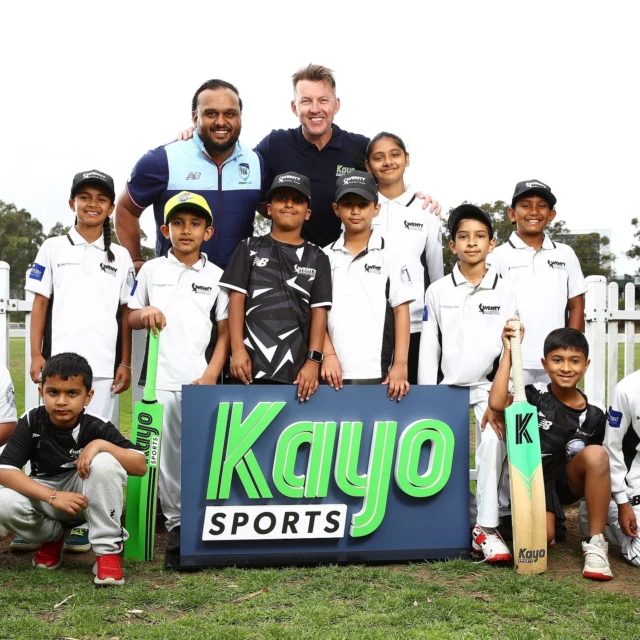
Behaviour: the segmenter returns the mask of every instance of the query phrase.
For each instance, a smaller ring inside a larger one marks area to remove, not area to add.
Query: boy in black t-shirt
[[[525,386],[527,401],[537,408],[547,513],[547,536],[549,544],[554,539],[556,518],[564,518],[562,505],[571,504],[585,497],[589,514],[589,538],[581,544],[585,559],[583,573],[585,577],[597,580],[609,580],[613,577],[608,558],[608,545],[604,536],[611,492],[609,458],[602,444],[604,436],[606,417],[601,409],[588,403],[588,399],[577,387],[589,365],[589,345],[583,334],[573,328],[560,328],[551,332],[544,341],[544,356],[541,361],[545,371],[551,380],[550,384],[539,383]],[[508,394],[509,376],[511,368],[510,338],[514,336],[514,329],[507,323],[502,334],[504,354],[491,388],[489,404],[493,411],[502,411],[513,402],[513,397]]]
[[[265,236],[248,238],[237,247],[220,281],[220,286],[230,290],[229,313],[229,326],[231,345],[231,375],[247,385],[252,382],[298,384],[298,397],[307,401],[317,388],[328,310],[331,306],[331,276],[328,258],[320,248],[302,239],[300,233],[303,223],[311,216],[309,179],[301,174],[290,172],[276,176],[267,195],[267,212],[274,222],[271,233]]]
[[[89,535],[97,560],[93,569],[96,585],[120,585],[124,583],[120,552],[128,535],[120,523],[123,503],[123,486],[128,475],[143,476],[146,472],[146,461],[143,452],[121,435],[113,425],[85,411],[92,398],[92,371],[86,359],[74,353],[61,353],[49,359],[42,370],[40,391],[44,405],[27,412],[21,417],[0,459],[0,524],[27,540],[40,545],[33,558],[34,567],[55,570],[61,563],[66,529],[85,520],[90,524]],[[31,477],[23,474],[22,467],[31,461]]]

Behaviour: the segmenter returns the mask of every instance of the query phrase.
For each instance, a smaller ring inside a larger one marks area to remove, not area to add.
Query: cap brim
[[[273,187],[267,192],[266,197],[267,202],[271,199],[272,194],[280,190],[287,189],[291,189],[299,193],[305,197],[310,204],[310,196],[301,189],[292,185],[283,185],[285,184]]]
[[[557,200],[553,194],[546,190],[537,187],[533,187],[522,192],[513,198],[511,204],[512,208],[514,207],[516,202],[521,199],[527,196],[534,195],[539,195],[548,202],[552,208],[555,207]]]
[[[371,192],[367,190],[354,187],[349,187],[340,192],[336,193],[336,203],[343,197],[348,194],[355,194],[360,196],[371,202],[375,201],[376,197]]]
[[[203,214],[212,225],[212,217],[211,213],[201,206],[197,204],[187,202],[185,203],[180,203],[174,206],[165,216],[165,225],[171,216],[182,211],[194,211]]]
[[[91,184],[98,185],[106,190],[110,197],[112,201],[115,201],[115,190],[106,182],[96,178],[88,178],[81,181],[72,187],[71,192],[71,199],[73,199],[78,192],[83,186]]]

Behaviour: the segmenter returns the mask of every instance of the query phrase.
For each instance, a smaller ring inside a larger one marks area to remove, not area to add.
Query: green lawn
[[[163,571],[160,560],[148,564],[126,561],[127,584],[123,588],[97,589],[91,583],[92,553],[67,559],[61,568],[53,572],[35,571],[30,565],[30,555],[15,555],[7,550],[8,540],[0,540],[0,639],[90,638],[235,639],[277,638],[306,639],[487,638],[628,639],[640,637],[640,573],[619,560],[619,551],[613,550],[615,580],[603,585],[582,579],[578,535],[570,530],[569,542],[550,551],[549,572],[541,577],[517,577],[510,567],[497,567],[460,560],[444,562],[380,566],[330,566],[307,568],[207,570],[197,574],[177,575]],[[24,400],[22,341],[12,341],[11,368],[21,411]],[[130,401],[123,402],[121,419],[124,432],[130,431]],[[56,609],[55,605],[72,597]]]

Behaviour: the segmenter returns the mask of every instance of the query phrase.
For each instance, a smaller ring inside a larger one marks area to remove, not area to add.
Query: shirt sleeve
[[[633,418],[629,400],[622,382],[615,387],[612,395],[608,412],[603,444],[609,456],[611,479],[611,489],[613,498],[617,504],[623,504],[629,502],[626,490],[626,481],[627,469],[624,458],[623,449],[623,441]]]
[[[50,298],[53,292],[52,273],[51,248],[52,243],[47,239],[40,248],[28,277],[25,283],[25,290]]]
[[[428,213],[429,225],[425,253],[426,262],[429,279],[429,283],[433,283],[444,276],[443,250],[442,243],[442,228],[440,218],[436,215]]]
[[[540,404],[540,396],[541,392],[534,384],[530,384],[525,386],[525,392],[526,398],[528,403],[538,408]]]
[[[262,139],[255,148],[254,151],[258,154],[261,164],[261,171],[262,187],[261,200],[262,202],[266,200],[266,194],[269,189],[274,176],[272,176],[270,158],[270,141],[271,133]]]
[[[95,427],[95,431],[90,435],[86,444],[94,440],[99,439],[105,440],[123,449],[130,449],[142,452],[142,448],[133,443],[121,434],[111,422],[103,422]]]
[[[124,267],[126,270],[126,277],[123,278],[120,294],[120,304],[124,305],[128,304],[134,284],[136,279],[135,270],[130,256],[127,251],[127,255],[124,263]]]
[[[570,248],[569,248],[571,255],[569,262],[568,281],[567,285],[568,289],[568,299],[570,299],[583,294],[586,292],[586,285],[582,270],[578,259],[574,251]]]
[[[216,322],[219,322],[228,319],[229,295],[227,291],[223,288],[218,285],[218,293],[216,301],[216,305],[215,318]]]
[[[440,367],[441,349],[439,322],[436,310],[436,303],[433,286],[430,286],[425,295],[419,355],[418,376],[418,384],[425,385],[434,385],[438,383],[438,371]]]
[[[322,250],[319,250],[316,265],[316,273],[311,292],[310,301],[311,308],[322,307],[330,308],[332,305],[332,293],[331,270],[329,258]]]
[[[397,254],[392,254],[389,271],[389,302],[392,308],[394,308],[404,303],[413,302],[416,298],[415,292],[412,285],[412,280],[410,272],[404,260]]]
[[[0,468],[21,470],[31,457],[31,448],[33,440],[32,433],[26,413],[18,422],[15,430],[0,456]]]
[[[149,298],[148,281],[148,275],[150,268],[148,265],[150,263],[145,263],[139,271],[132,287],[128,303],[129,309],[136,310],[142,309],[150,304]]]
[[[0,424],[13,422],[17,422],[17,414],[15,398],[15,390],[8,370],[2,365],[0,365]]]
[[[231,257],[230,261],[225,269],[220,281],[219,286],[231,290],[237,291],[246,295],[248,291],[251,269],[250,262],[251,256],[250,245],[251,239],[249,238],[240,243],[236,248]]]
[[[168,185],[169,173],[167,154],[163,146],[149,151],[139,159],[133,169],[126,186],[128,192],[134,204],[141,209],[145,209],[159,199],[166,190]]]

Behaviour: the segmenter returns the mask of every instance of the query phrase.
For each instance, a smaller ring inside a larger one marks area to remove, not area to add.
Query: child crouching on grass
[[[60,566],[66,533],[72,526],[87,521],[89,525],[89,536],[97,561],[93,568],[95,585],[122,585],[124,581],[120,555],[128,533],[122,528],[123,489],[128,475],[143,476],[147,468],[144,454],[110,423],[85,411],[92,398],[92,371],[86,359],[74,353],[62,353],[49,358],[42,371],[40,391],[44,404],[27,412],[21,417],[0,458],[0,525],[38,546],[32,564],[38,568],[52,570]],[[31,476],[24,475],[22,469],[29,460],[31,464]]]
[[[577,387],[589,365],[589,347],[585,336],[575,328],[560,328],[551,332],[544,342],[542,365],[551,382],[547,384],[539,382],[525,386],[527,402],[536,407],[538,415],[543,474],[545,488],[548,544],[554,541],[556,518],[564,519],[563,505],[572,504],[584,496],[587,504],[589,519],[587,540],[582,542],[584,558],[583,576],[595,580],[612,580],[612,574],[608,557],[608,545],[604,535],[611,491],[611,481],[608,455],[602,445],[606,419],[603,411],[588,402],[587,398]],[[489,404],[493,411],[502,411],[514,401],[508,391],[511,362],[510,339],[515,333],[508,321],[502,332],[504,353],[491,388]]]

